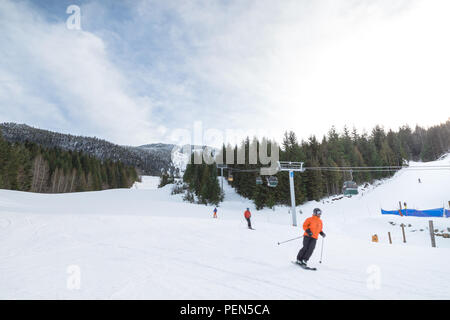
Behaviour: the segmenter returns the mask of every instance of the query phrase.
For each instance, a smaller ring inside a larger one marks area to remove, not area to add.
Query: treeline
[[[195,202],[195,195],[199,204],[211,204],[218,205],[223,199],[223,198],[217,177],[217,168],[215,164],[208,165],[204,163],[200,164],[194,164],[194,154],[192,154],[190,163],[187,166],[183,176],[183,181],[189,186],[184,199],[190,202]]]
[[[402,146],[410,159],[415,160],[430,161],[435,160],[445,153],[449,152],[450,148],[450,119],[439,125],[433,126],[427,129],[417,126],[413,132],[408,126],[401,127],[397,133],[398,137],[402,144]]]
[[[159,188],[161,188],[169,184],[174,184],[176,180],[176,178],[180,178],[180,172],[179,168],[170,167],[169,170],[161,170],[160,181],[158,187]]]
[[[122,146],[94,137],[86,137],[60,133],[34,128],[24,124],[8,123],[0,123],[0,133],[2,133],[5,140],[12,143],[19,143],[32,142],[43,147],[51,149],[55,147],[66,151],[79,152],[92,156],[102,161],[119,161],[128,166],[132,166],[139,169],[142,173],[150,175],[159,175],[162,169],[167,170],[173,165],[171,162],[171,151],[174,145],[158,144],[147,145],[142,147]]]
[[[128,188],[139,179],[134,167],[125,165],[121,162],[108,160],[102,161],[92,156],[79,152],[62,150],[58,148],[46,148],[30,142],[16,143],[7,142],[0,134],[0,188],[5,189],[46,193],[59,193],[101,190],[113,188]]]
[[[307,140],[298,141],[294,132],[286,132],[278,155],[281,161],[287,161],[304,162],[305,167],[335,167],[356,166],[360,167],[385,166],[400,166],[409,160],[418,160],[429,161],[434,160],[450,150],[450,119],[446,123],[425,129],[418,126],[413,130],[407,126],[403,126],[397,131],[385,131],[381,126],[377,126],[369,133],[358,133],[356,129],[350,131],[346,128],[339,134],[334,127],[320,141],[313,135]],[[343,182],[352,179],[359,184],[390,176],[394,173],[388,171],[370,172],[347,172],[316,170],[308,170],[303,173],[295,175],[295,191],[296,203],[300,204],[310,200],[319,200],[324,197],[341,193]],[[277,204],[290,204],[289,178],[287,172],[279,172],[275,175],[278,179],[277,188],[269,187],[266,182],[258,186],[255,181],[259,173],[233,171],[233,180],[231,184],[240,195],[253,200],[257,208],[272,207]],[[240,170],[249,170],[256,169],[261,166],[249,164],[248,157],[249,148],[259,150],[260,141],[247,139],[239,146],[234,146],[235,160],[237,154],[245,151],[245,164],[227,166]],[[224,145],[222,154],[226,160],[226,149]],[[191,165],[190,171],[194,170],[197,165]],[[201,183],[195,188],[202,189]],[[274,142],[264,141],[269,144]]]

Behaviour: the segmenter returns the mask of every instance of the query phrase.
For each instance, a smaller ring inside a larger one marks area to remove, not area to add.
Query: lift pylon
[[[291,204],[291,208],[292,222],[293,226],[297,226],[296,211],[295,197],[294,180],[294,172],[303,172],[306,170],[303,166],[304,162],[278,161],[278,170],[281,171],[288,171],[289,173],[290,188]]]
[[[222,193],[224,192],[223,187],[223,171],[224,169],[228,169],[228,166],[225,164],[217,164],[217,168],[221,169],[221,187]]]

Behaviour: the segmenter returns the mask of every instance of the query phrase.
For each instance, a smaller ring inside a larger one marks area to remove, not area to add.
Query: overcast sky
[[[333,124],[340,130],[345,126],[369,130],[377,124],[396,129],[403,124],[428,126],[446,121],[450,115],[450,0],[388,0],[384,1],[368,0],[279,1],[273,0],[133,1],[18,1],[0,0],[0,122],[13,121],[60,132],[100,137],[120,144],[138,145],[155,142],[170,142],[172,133],[178,129],[192,129],[195,121],[202,121],[203,129],[242,130],[279,139],[285,130],[294,130],[300,138],[307,138],[311,133],[321,137]],[[73,3],[81,8],[81,30],[67,29],[67,7]]]

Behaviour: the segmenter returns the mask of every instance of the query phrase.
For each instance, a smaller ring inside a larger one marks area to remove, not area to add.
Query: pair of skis
[[[303,265],[301,264],[296,261],[290,261],[294,264],[297,265],[306,270],[315,271],[317,270],[317,268],[307,267],[309,266]]]

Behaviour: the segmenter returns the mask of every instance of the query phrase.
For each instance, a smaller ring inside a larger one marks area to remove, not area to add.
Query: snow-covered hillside
[[[142,171],[148,174],[159,174],[163,168],[165,170],[169,169],[171,160],[171,151],[175,145],[158,143],[139,147],[118,145],[95,137],[87,137],[61,133],[35,128],[25,124],[9,123],[0,123],[0,133],[5,140],[12,143],[17,143],[32,142],[46,148],[52,148],[56,147],[63,150],[68,150],[80,152],[93,156],[98,159],[105,160],[121,161],[125,164],[137,167]]]
[[[171,185],[157,190],[158,178],[146,177],[132,188],[94,192],[62,194],[37,194],[0,190],[0,299],[42,298],[71,299],[83,298],[114,299],[125,298],[172,299],[341,299],[450,299],[450,269],[450,239],[437,237],[437,248],[431,248],[426,218],[381,216],[380,209],[396,209],[399,201],[408,202],[408,207],[424,209],[442,207],[449,199],[450,171],[402,171],[377,186],[371,186],[354,197],[334,201],[330,198],[320,203],[310,202],[298,207],[300,222],[310,216],[314,206],[323,209],[325,241],[320,240],[309,265],[318,267],[319,271],[305,271],[289,262],[295,258],[301,242],[297,240],[281,245],[276,243],[302,234],[299,226],[293,228],[287,206],[255,211],[251,202],[240,197],[224,182],[226,196],[218,211],[218,219],[212,219],[212,207],[185,203],[180,195],[170,196]],[[254,231],[247,229],[242,213],[247,206],[252,210]],[[435,227],[442,231],[450,227],[450,219],[434,218]],[[407,244],[402,243],[400,222],[411,226],[406,228]],[[77,273],[72,270],[79,270],[79,289],[69,285]],[[387,239],[387,231],[392,232],[394,244],[390,245]],[[371,243],[372,234],[378,234],[380,243]],[[449,157],[428,165],[450,163]],[[323,262],[318,264],[323,243]]]

